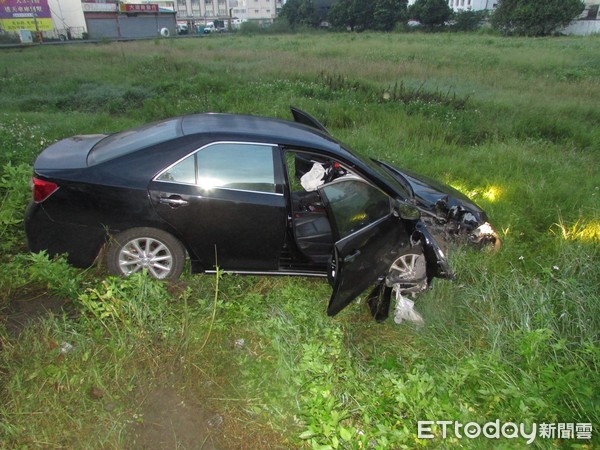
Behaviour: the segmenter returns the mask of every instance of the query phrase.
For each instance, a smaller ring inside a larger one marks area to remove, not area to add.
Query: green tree
[[[397,23],[407,18],[407,6],[408,0],[377,0],[374,2],[373,23],[373,28],[382,31],[392,31],[395,27]]]
[[[454,22],[451,28],[455,31],[474,31],[480,28],[483,22],[487,16],[487,11],[483,10],[484,11],[461,11],[454,14],[452,18]]]
[[[335,28],[341,29],[345,29],[348,27],[353,31],[353,24],[350,23],[350,6],[353,0],[335,0],[337,1],[333,4],[328,13],[327,18],[331,25]]]
[[[366,0],[336,0],[329,12],[328,19],[334,28],[345,29],[349,28],[352,31],[361,31],[370,28],[372,24],[373,18],[374,2]]]
[[[499,5],[492,15],[491,20],[492,26],[506,35],[543,36],[548,35],[572,22],[586,8],[582,0],[500,0]]]
[[[410,18],[417,20],[424,26],[430,30],[436,27],[441,27],[451,18],[453,11],[449,6],[447,0],[417,0],[409,9],[408,11]]]
[[[329,11],[328,18],[329,22],[336,28],[343,29],[349,29],[353,31],[359,31],[370,29],[385,31],[391,31],[399,21],[406,18],[407,0],[336,0]]]
[[[298,26],[303,26],[316,27],[319,23],[319,17],[313,2],[312,0],[288,0],[283,6],[279,16],[281,18],[285,18],[288,22],[291,28],[295,28]]]

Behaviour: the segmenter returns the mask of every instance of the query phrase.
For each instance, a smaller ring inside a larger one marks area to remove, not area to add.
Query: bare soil
[[[287,449],[291,448],[286,438],[275,432],[267,424],[257,422],[247,417],[243,411],[224,407],[215,401],[223,395],[220,388],[213,387],[203,394],[207,397],[207,402],[193,394],[193,390],[177,389],[178,385],[185,386],[184,379],[179,383],[171,378],[151,387],[139,387],[148,390],[136,396],[134,409],[137,413],[135,422],[128,430],[128,448],[149,450],[176,449],[211,450],[222,450]],[[63,298],[48,296],[44,293],[30,293],[22,293],[11,301],[7,307],[0,311],[0,320],[5,324],[9,339],[16,339],[25,328],[51,314],[59,315],[70,310],[70,301]],[[103,396],[102,391],[89,393],[94,398]],[[0,337],[0,352],[4,344]],[[219,414],[219,409],[228,411]],[[211,382],[205,386],[214,386]]]
[[[56,314],[60,314],[64,309],[68,309],[68,300],[63,298],[48,296],[44,293],[36,294],[27,293],[21,295],[10,302],[6,310],[0,312],[0,319],[6,323],[6,328],[7,332],[10,337],[18,337],[19,335],[28,324],[47,317],[49,313]]]
[[[219,438],[222,431],[223,419],[220,415],[211,413],[203,406],[188,398],[185,398],[177,392],[175,388],[170,386],[162,386],[148,393],[141,406],[141,415],[138,422],[134,427],[132,444],[134,448],[151,450],[166,449],[191,449],[214,450],[218,449],[214,441]]]

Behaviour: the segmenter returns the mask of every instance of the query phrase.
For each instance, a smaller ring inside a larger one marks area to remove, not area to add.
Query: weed
[[[425,82],[416,88],[409,88],[402,81],[399,85],[397,81],[395,84],[384,91],[380,97],[382,102],[393,101],[400,102],[408,105],[421,104],[432,104],[448,106],[456,110],[464,110],[468,101],[468,96],[463,98],[458,98],[456,94],[448,92],[444,93],[438,90],[432,92],[424,89]]]
[[[22,246],[24,235],[22,231],[22,227],[24,218],[24,210],[31,195],[28,186],[31,173],[30,167],[23,165],[14,166],[10,164],[4,166],[3,171],[0,177],[0,251],[5,254],[14,251]]]
[[[110,277],[102,281],[98,287],[87,288],[85,292],[79,295],[78,300],[83,307],[83,311],[91,315],[93,322],[101,324],[108,333],[118,338],[123,332],[142,338],[148,334],[166,339],[175,330],[169,322],[167,312],[167,304],[170,298],[165,285],[152,279],[145,272],[131,276],[125,279],[121,278]]]
[[[14,169],[24,163],[29,163],[34,155],[50,143],[44,134],[40,126],[29,123],[26,119],[18,117],[13,117],[9,118],[5,116],[5,119],[0,121],[0,162],[3,167],[9,163],[15,167],[3,170],[24,170],[23,168],[19,169]]]

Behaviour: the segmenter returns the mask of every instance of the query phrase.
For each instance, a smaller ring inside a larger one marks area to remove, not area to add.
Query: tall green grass
[[[132,447],[136,425],[143,421],[143,397],[159,383],[173,383],[187,399],[198,401],[223,416],[223,448],[337,448],[492,447],[522,448],[524,440],[461,440],[417,439],[417,420],[508,421],[529,423],[589,422],[598,427],[600,270],[600,108],[600,40],[595,36],[582,38],[507,39],[489,35],[360,34],[211,36],[207,38],[5,50],[0,53],[0,259],[4,267],[0,279],[0,440],[7,447]],[[125,280],[105,278],[101,269],[78,271],[57,260],[26,254],[22,226],[30,167],[37,154],[50,143],[73,134],[114,132],[148,121],[191,112],[222,111],[288,118],[290,104],[303,108],[324,122],[334,135],[365,156],[383,159],[452,184],[484,207],[502,237],[504,247],[497,255],[456,248],[450,255],[457,278],[453,282],[439,281],[416,301],[426,326],[375,324],[360,299],[333,320],[324,313],[330,290],[325,282],[299,278],[186,277],[179,283],[163,284],[136,277]],[[8,334],[5,317],[11,300],[40,297],[70,299],[65,313],[25,327],[19,338]],[[596,429],[593,442],[559,439],[537,440],[534,447],[592,447],[599,442]],[[61,354],[63,341],[75,347]]]

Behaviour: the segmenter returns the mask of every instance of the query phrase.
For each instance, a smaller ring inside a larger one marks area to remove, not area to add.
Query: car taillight
[[[33,184],[33,198],[35,202],[39,203],[44,201],[58,189],[58,185],[52,182],[47,181],[39,179],[34,177],[32,180]]]

